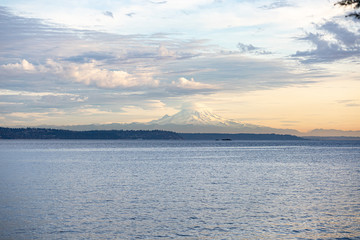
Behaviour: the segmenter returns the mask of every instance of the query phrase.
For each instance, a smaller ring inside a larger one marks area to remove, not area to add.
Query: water
[[[360,239],[360,142],[312,141],[234,141],[228,142],[204,141],[133,141],[23,140],[0,140],[0,239]]]

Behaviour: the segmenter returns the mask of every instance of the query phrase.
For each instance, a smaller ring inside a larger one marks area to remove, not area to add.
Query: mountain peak
[[[171,116],[166,115],[161,118],[157,120],[151,121],[150,124],[154,124],[165,125],[169,124],[184,125],[208,125],[225,126],[229,125],[229,120],[224,119],[219,116],[215,114],[209,109],[202,106],[202,107],[191,105],[184,107],[181,111]]]

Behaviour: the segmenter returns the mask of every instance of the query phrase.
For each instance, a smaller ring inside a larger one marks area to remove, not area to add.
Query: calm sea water
[[[360,239],[360,142],[312,141],[234,141],[228,142],[206,141],[161,141],[13,140],[0,140],[0,239]]]

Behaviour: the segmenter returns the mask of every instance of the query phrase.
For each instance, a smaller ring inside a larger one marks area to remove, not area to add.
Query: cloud
[[[38,119],[45,119],[48,114],[49,113],[39,112],[33,112],[29,113],[21,112],[15,112],[7,114],[7,117],[12,117],[18,119],[26,119],[28,118],[40,120]]]
[[[67,28],[53,24],[48,24],[42,20],[33,18],[20,17],[12,14],[5,8],[0,7],[0,22],[7,23],[0,26],[0,63],[13,62],[20,59],[33,60],[37,62],[46,61],[46,59],[60,59],[68,61],[83,63],[87,63],[93,60],[109,63],[117,63],[127,64],[128,69],[134,66],[149,64],[148,58],[158,59],[160,52],[163,56],[177,53],[176,58],[187,58],[199,55],[192,53],[204,47],[201,42],[199,43],[195,40],[187,41],[172,39],[167,34],[147,35],[138,34],[130,35],[113,34],[96,31]],[[162,44],[166,39],[166,45]],[[162,46],[159,50],[158,46]]]
[[[7,64],[1,66],[2,69],[10,71],[20,71],[35,72],[36,70],[35,66],[27,61],[28,60],[23,59],[20,63],[16,63],[12,64],[11,63]]]
[[[271,52],[263,50],[262,48],[256,47],[251,44],[247,45],[239,42],[237,45],[237,46],[241,53],[252,53],[261,55],[272,54]]]
[[[6,8],[0,7],[0,22],[6,24],[0,24],[0,64],[17,61],[20,59],[24,59],[29,62],[30,60],[38,62],[51,58],[62,56],[65,58],[72,55],[76,55],[85,51],[89,52],[90,48],[93,51],[97,51],[99,43],[95,43],[95,38],[99,41],[103,34],[89,31],[78,30],[66,28],[53,24],[48,24],[43,20],[34,18],[22,17],[14,15]],[[22,62],[17,65],[8,65],[9,68],[26,68],[26,62]],[[87,44],[83,43],[86,38]]]
[[[125,15],[129,17],[132,17],[137,13],[131,12],[126,14]]]
[[[360,107],[360,104],[352,103],[353,104],[348,104],[345,106],[350,107]]]
[[[345,27],[333,21],[329,21],[321,25],[315,25],[318,32],[314,33],[306,33],[306,36],[299,38],[299,40],[306,41],[310,42],[315,48],[310,50],[302,51],[298,51],[294,54],[292,56],[297,58],[301,58],[302,62],[306,63],[327,62],[331,62],[347,58],[354,57],[358,58],[360,54],[360,33],[358,32],[351,31]]]
[[[266,10],[270,10],[279,8],[288,7],[292,7],[293,5],[294,4],[290,4],[288,1],[284,0],[280,0],[276,1],[268,5],[264,5],[259,8],[261,8]]]
[[[4,106],[5,104],[5,106],[8,105],[12,106],[13,105],[23,105],[24,103],[10,102],[0,102],[0,105]]]
[[[113,88],[122,87],[127,88],[137,86],[156,86],[160,83],[152,78],[152,72],[147,72],[139,71],[135,73],[130,73],[120,70],[111,70],[97,66],[97,61],[92,61],[88,63],[58,62],[57,62],[49,58],[44,65],[35,66],[24,59],[19,63],[1,65],[1,68],[6,70],[12,74],[18,74],[30,72],[34,74],[36,73],[53,74],[61,77],[64,79],[70,79],[76,82],[82,83],[86,85],[95,85],[102,88]]]
[[[185,102],[181,105],[181,109],[184,110],[194,110],[207,109],[211,110],[210,108],[205,105],[201,103],[195,102]]]
[[[345,105],[347,107],[360,107],[360,104],[356,101],[358,100],[337,100],[339,101],[335,101],[339,104]]]
[[[88,97],[77,94],[70,93],[56,92],[49,92],[31,91],[18,91],[6,89],[0,89],[0,99],[2,99],[4,104],[2,104],[1,113],[10,113],[16,111],[22,112],[33,111],[37,111],[40,109],[45,109],[60,108],[62,109],[76,107],[88,101]]]
[[[150,1],[151,3],[156,4],[165,4],[169,1]]]
[[[270,89],[293,85],[303,85],[316,82],[322,74],[313,69],[310,71],[307,69],[300,67],[298,63],[285,62],[278,59],[264,60],[244,56],[243,54],[235,53],[236,54],[212,55],[204,56],[184,61],[177,61],[171,64],[164,65],[161,71],[166,72],[168,78],[175,79],[184,78],[188,81],[180,82],[179,80],[173,81],[167,90],[174,94],[196,94],[200,92],[204,93],[226,91],[224,90],[242,92],[254,91],[264,89]],[[206,88],[199,90],[186,90],[185,85],[187,83],[191,85],[191,78],[195,78],[194,82],[207,84]],[[161,79],[163,83],[167,79]]]
[[[46,111],[41,111],[23,112],[19,112],[15,111],[3,114],[5,122],[11,123],[9,124],[13,126],[18,125],[29,126],[29,122],[30,124],[31,125],[35,125],[44,124],[48,123],[49,120],[53,119],[59,119],[59,117],[64,117],[64,111],[56,109],[46,109]]]
[[[154,109],[163,108],[167,105],[160,100],[148,100],[144,102],[144,106],[148,109]]]
[[[175,57],[176,55],[176,53],[175,52],[168,49],[165,46],[161,45],[160,45],[158,49],[158,55],[161,57]]]
[[[76,94],[66,93],[45,92],[37,92],[21,91],[17,91],[6,89],[0,89],[0,96],[28,96],[35,97],[54,96],[68,96],[76,98],[79,98],[80,96]]]
[[[49,71],[52,71],[59,75],[63,76],[65,78],[69,77],[77,82],[84,83],[85,85],[89,85],[94,84],[99,87],[105,88],[126,87],[131,87],[136,86],[140,84],[134,76],[124,71],[118,70],[111,70],[99,68],[96,65],[95,61],[88,63],[79,64],[73,63],[64,63],[56,62],[52,60],[48,60],[47,64]]]
[[[183,77],[180,77],[177,82],[175,81],[172,82],[172,85],[177,88],[189,90],[207,90],[214,89],[212,90],[219,88],[214,85],[197,82],[192,78],[189,80]]]
[[[85,52],[79,55],[72,56],[70,57],[64,58],[64,60],[74,62],[82,63],[86,63],[90,62],[94,60],[99,61],[110,60],[114,60],[116,57],[111,53],[107,52],[103,52],[99,51],[100,52],[88,51],[90,52]]]
[[[84,106],[86,107],[81,108],[76,111],[76,114],[89,115],[90,115],[90,116],[95,114],[99,115],[103,115],[112,114],[112,112],[110,111],[102,110],[97,108],[93,108],[88,106]]]
[[[113,13],[109,11],[105,11],[103,14],[106,16],[113,18],[114,18]]]
[[[337,39],[342,42],[345,46],[351,46],[356,45],[360,43],[360,35],[350,31],[344,27],[339,24],[332,21],[329,21],[324,24],[320,26],[319,25],[319,29],[324,30],[333,35],[335,39]]]
[[[253,51],[259,49],[258,47],[255,47],[251,44],[247,45],[242,43],[238,43],[237,47],[239,48],[241,52],[246,52]]]

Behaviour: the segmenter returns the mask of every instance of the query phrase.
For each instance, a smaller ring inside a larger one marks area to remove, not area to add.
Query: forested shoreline
[[[102,130],[80,131],[76,131],[56,129],[36,128],[6,128],[0,127],[0,139],[183,139],[177,133],[169,131],[155,130]]]
[[[164,140],[238,140],[302,140],[304,139],[293,135],[269,134],[251,134],[245,133],[229,134],[207,133],[178,133],[170,131],[158,130],[100,130],[78,131],[57,129],[45,128],[12,128],[0,127],[0,139],[107,139],[111,140],[120,139],[132,139],[157,140],[155,139]]]

